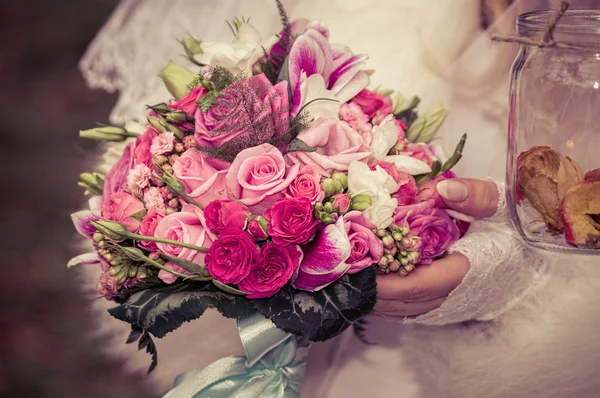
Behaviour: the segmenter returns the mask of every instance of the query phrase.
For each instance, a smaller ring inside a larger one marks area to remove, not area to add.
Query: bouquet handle
[[[220,359],[204,368],[189,370],[177,376],[174,388],[167,393],[163,398],[191,398],[248,397],[293,398],[298,397],[300,390],[300,385],[306,366],[305,358],[297,359],[297,342],[294,336],[279,329],[269,320],[260,314],[256,314],[248,318],[237,320],[239,332],[246,356],[232,356]]]

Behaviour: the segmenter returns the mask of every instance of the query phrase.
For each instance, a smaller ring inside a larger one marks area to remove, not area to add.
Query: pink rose
[[[144,204],[134,196],[125,192],[118,192],[109,196],[107,200],[102,205],[102,218],[119,222],[126,226],[127,230],[131,232],[135,232],[139,229],[140,221],[132,216],[144,210]]]
[[[178,158],[173,165],[173,175],[184,184],[186,193],[195,201],[204,206],[214,200],[226,199],[227,195],[225,185],[225,176],[227,172],[228,163],[211,157],[195,149],[189,149]]]
[[[233,228],[227,228],[221,232],[219,239],[213,242],[206,256],[206,262],[210,273],[213,278],[218,281],[225,284],[237,284],[248,276],[259,259],[259,255],[258,248],[251,235],[241,229]]]
[[[433,200],[436,207],[445,209],[446,205],[443,199],[437,191],[436,187],[438,182],[454,177],[453,173],[451,174],[447,174],[445,173],[425,183],[419,187],[418,198],[423,201],[428,200]],[[447,175],[451,177],[447,177]]]
[[[333,208],[337,213],[341,215],[346,213],[350,210],[351,206],[351,200],[349,194],[345,193],[341,194],[338,194],[332,197],[333,201],[332,204]]]
[[[312,166],[304,166],[299,171],[297,176],[288,187],[286,195],[287,198],[296,197],[305,197],[311,201],[311,203],[319,202],[323,200],[325,195],[322,189],[320,182],[321,177]]]
[[[150,151],[150,148],[154,139],[158,134],[154,129],[148,128],[143,135],[136,137],[135,154],[135,163],[138,164],[142,163],[151,168],[152,166],[152,155]]]
[[[347,272],[351,274],[357,273],[370,266],[378,262],[384,254],[384,249],[382,241],[371,231],[378,227],[372,223],[359,211],[351,211],[344,216],[344,223],[351,247],[350,257],[346,261],[351,267]]]
[[[421,238],[421,246],[422,264],[428,264],[434,259],[444,254],[455,241],[459,239],[460,232],[457,226],[449,216],[446,211],[435,207],[435,203],[432,199],[412,205],[398,207],[396,214],[394,215],[395,223],[400,226],[407,226],[410,230],[410,235]]]
[[[220,146],[224,143],[235,139],[240,142],[240,146],[247,147],[269,141],[287,132],[289,125],[289,111],[287,81],[283,81],[273,86],[264,74],[260,74],[237,81],[220,92],[215,104],[208,111],[204,112],[199,109],[195,112],[195,140],[198,145],[212,147]],[[247,140],[251,140],[252,144],[248,144]]]
[[[407,143],[405,149],[398,154],[409,156],[414,158],[426,162],[430,166],[432,165],[434,160],[438,159],[430,149],[427,144],[421,143]]]
[[[313,152],[305,152],[297,151],[288,153],[288,157],[292,162],[307,165],[313,165],[318,172],[323,175],[328,175],[335,171],[346,171],[352,161],[366,159],[370,154],[368,146],[362,136],[354,130],[346,123],[336,119],[327,118],[323,118],[318,120],[309,128],[301,132],[296,137],[317,150]]]
[[[269,222],[268,232],[272,238],[273,242],[281,245],[298,244],[302,244],[307,242],[314,236],[318,222],[314,217],[313,212],[313,206],[309,199],[299,197],[279,200],[265,213],[265,217]]]
[[[399,190],[392,196],[398,198],[398,205],[408,205],[417,203],[419,201],[417,196],[418,188],[415,180],[413,176],[407,173],[399,171],[398,174],[398,178],[397,182],[399,186]]]
[[[120,159],[111,169],[106,175],[103,190],[103,200],[106,201],[109,196],[119,191],[127,186],[127,177],[134,164],[133,148],[133,143],[126,146]]]
[[[246,297],[250,299],[268,298],[277,293],[292,277],[298,268],[302,257],[302,252],[297,245],[281,246],[274,243],[268,243],[261,248],[260,255],[260,259],[255,265],[248,276],[238,284],[238,288],[243,291],[250,293]]]
[[[261,214],[276,201],[284,196],[285,191],[298,174],[300,166],[296,165],[287,167],[283,156],[279,150],[270,144],[264,144],[246,149],[240,152],[231,165],[225,179],[227,188],[235,198],[248,207],[254,214]]]
[[[363,89],[359,94],[350,101],[360,106],[365,114],[371,119],[377,115],[383,115],[385,116],[391,113],[393,107],[391,98],[367,89]]]
[[[207,229],[204,215],[202,211],[196,207],[188,204],[184,204],[181,211],[165,216],[158,224],[154,232],[155,237],[162,238],[206,248],[210,247],[214,237]],[[185,260],[193,262],[204,268],[205,253],[192,249],[170,244],[161,243],[157,243],[158,250],[165,254]],[[161,270],[158,277],[165,283],[170,284],[176,280],[178,276],[172,274],[167,271]],[[168,268],[183,274],[189,274],[189,272],[173,263],[169,262],[164,265]]]
[[[212,233],[219,235],[225,228],[235,228],[242,229],[246,226],[247,218],[246,210],[243,206],[236,202],[228,200],[216,200],[209,203],[205,208],[204,213],[207,226]]]
[[[193,117],[198,108],[198,104],[196,103],[207,91],[205,87],[202,85],[191,90],[189,94],[182,98],[168,105],[172,109],[180,110]]]
[[[141,235],[153,237],[157,226],[160,221],[164,218],[164,213],[159,211],[155,209],[151,209],[144,217],[141,222],[139,229],[139,232]],[[157,251],[157,246],[155,242],[145,241],[139,241],[139,246],[143,248],[148,251],[153,252]]]
[[[167,132],[162,133],[155,137],[152,142],[150,149],[151,155],[160,155],[172,152],[175,144],[175,137],[173,132]]]

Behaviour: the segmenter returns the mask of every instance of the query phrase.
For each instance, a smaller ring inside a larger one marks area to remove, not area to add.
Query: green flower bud
[[[388,265],[389,264],[389,260],[388,257],[384,256],[382,256],[377,264],[384,267]]]
[[[195,55],[201,55],[204,53],[201,47],[201,41],[189,35],[180,40],[189,59],[193,59]]]
[[[395,241],[401,241],[403,239],[403,235],[399,232],[395,232],[392,234],[392,238],[393,237]]]
[[[180,181],[176,179],[173,175],[167,172],[165,172],[162,178],[165,183],[171,191],[179,195],[186,195],[185,188],[184,184]]]
[[[387,235],[382,238],[382,241],[385,247],[393,247],[395,243],[392,236],[388,235]]]
[[[415,266],[416,265],[412,264],[408,263],[410,264],[403,265],[403,268],[408,272],[410,272],[414,270]]]
[[[387,231],[384,229],[379,229],[375,231],[377,237],[382,238],[387,235]]]
[[[319,202],[315,203],[315,209],[318,211],[322,211],[324,207],[323,203]]]
[[[121,241],[127,238],[130,234],[126,227],[122,224],[118,222],[112,221],[91,221],[90,223],[97,231],[101,233],[105,236],[113,240],[117,241]]]
[[[148,116],[147,119],[148,121],[158,132],[163,133],[168,131],[167,128],[166,123],[161,117],[153,116]]]
[[[146,262],[147,260],[148,259],[140,249],[134,247],[130,247],[122,246],[120,248],[127,257],[134,261]]]
[[[78,185],[83,187],[90,192],[96,195],[102,195],[103,191],[104,183],[105,179],[103,175],[93,172],[95,173],[84,173],[80,174],[80,180]]]
[[[435,106],[417,118],[409,128],[406,134],[407,139],[412,142],[421,142],[428,143],[432,141],[441,125],[445,119],[449,111],[440,103]]]
[[[173,111],[165,114],[165,118],[167,122],[173,122],[177,123],[184,122],[188,120],[187,115],[185,112],[181,111]]]
[[[156,155],[152,158],[152,162],[154,165],[161,166],[162,166],[168,163],[169,159],[165,156],[163,155]]]
[[[348,178],[347,174],[342,173],[338,172],[336,172],[332,174],[331,178],[335,181],[339,182],[342,187],[343,191],[344,190],[348,188]]]
[[[402,250],[401,252],[400,250],[400,256],[402,257],[406,257],[408,256],[408,252],[406,250]]]
[[[401,264],[404,267],[408,266],[409,262],[407,258],[403,257],[399,260]]]
[[[342,191],[342,186],[340,182],[335,180],[331,178],[325,178],[322,183],[322,187],[326,197],[330,197]]]
[[[102,126],[86,130],[80,130],[79,136],[83,138],[119,142],[124,140],[129,137],[136,137],[138,134],[132,134],[126,131],[124,128],[115,126]]]
[[[120,266],[113,266],[109,268],[109,271],[108,271],[111,276],[114,276],[118,274],[122,271],[122,267]]]
[[[94,232],[93,237],[93,241],[97,243],[103,242],[105,238],[103,234],[99,232]]]
[[[167,89],[174,98],[178,100],[186,96],[191,91],[189,85],[196,79],[198,75],[191,71],[170,61],[163,69],[162,69],[158,75],[163,81]]]
[[[404,97],[401,93],[396,93],[392,100],[393,104],[393,109],[392,114],[396,115],[405,111],[416,108],[420,102],[419,98],[415,96],[408,98]]]
[[[372,200],[372,198],[368,195],[363,194],[359,194],[352,197],[352,210],[356,210],[363,211],[367,209],[371,206]]]
[[[326,213],[330,213],[334,212],[333,206],[331,202],[326,202],[322,210],[326,212]]]

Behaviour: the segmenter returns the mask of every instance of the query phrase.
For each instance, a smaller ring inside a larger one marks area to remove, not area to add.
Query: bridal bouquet
[[[454,177],[451,169],[461,157],[465,136],[448,159],[432,142],[447,112],[441,105],[419,116],[416,110],[418,98],[407,99],[390,91],[368,90],[370,72],[365,69],[366,56],[353,54],[348,47],[329,43],[329,31],[322,21],[288,23],[284,17],[284,30],[266,42],[245,19],[233,22],[233,43],[208,43],[189,37],[182,39],[185,53],[200,69],[194,72],[170,62],[159,74],[173,98],[148,107],[147,124],[128,123],[124,127],[102,126],[80,132],[82,137],[112,141],[109,152],[119,151],[120,159],[108,170],[82,174],[80,184],[91,194],[90,209],[72,214],[76,229],[93,242],[94,252],[74,258],[69,265],[94,264],[102,269],[97,293],[116,304],[109,314],[132,325],[131,341],[156,354],[151,336],[159,338],[203,314],[211,306],[227,317],[241,319],[259,313],[284,331],[311,341],[328,340],[352,325],[359,334],[362,330],[361,319],[372,311],[376,297],[376,273],[395,273],[401,276],[444,255],[461,234],[462,225],[447,212],[434,187],[438,180]]]

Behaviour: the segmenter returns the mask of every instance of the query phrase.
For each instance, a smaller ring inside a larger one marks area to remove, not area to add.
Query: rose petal
[[[298,289],[309,291],[317,291],[325,287],[338,279],[347,272],[351,265],[346,263],[351,253],[351,246],[345,228],[343,217],[341,215],[335,224],[328,225],[317,234],[314,241],[302,247],[304,255],[297,277],[293,284]]]

